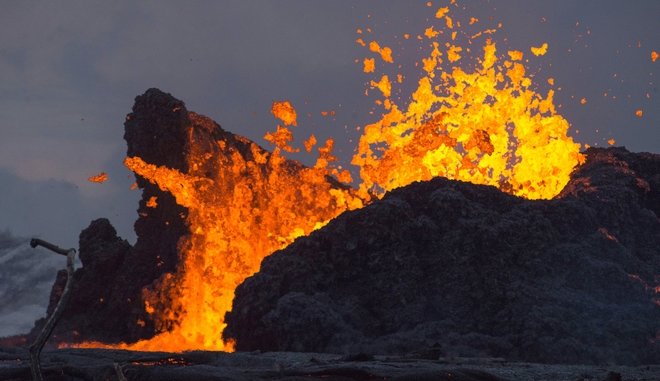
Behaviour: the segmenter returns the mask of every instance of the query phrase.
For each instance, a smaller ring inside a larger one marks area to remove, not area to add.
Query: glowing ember
[[[547,53],[548,45],[547,43],[543,43],[540,47],[531,47],[530,49],[532,53],[536,56],[542,56],[546,54]]]
[[[651,58],[652,62],[656,62],[656,61],[660,55],[655,51],[652,51],[651,54]]]
[[[272,106],[271,111],[274,116],[279,119],[286,125],[297,126],[297,115],[296,111],[292,105],[289,101],[275,101]]]
[[[522,60],[523,56],[523,52],[519,51],[509,51],[508,54],[512,62],[513,61],[518,61]]]
[[[390,63],[393,63],[392,55],[392,51],[391,48],[387,47],[380,47],[380,46],[377,41],[372,41],[369,45],[369,49],[373,52],[379,53],[383,61]]]
[[[107,181],[108,179],[108,174],[105,172],[100,172],[99,174],[92,176],[91,176],[87,179],[89,182],[98,183],[103,183]]]
[[[422,59],[423,72],[409,103],[405,105],[392,97],[393,85],[388,74],[379,75],[369,83],[383,96],[376,102],[385,109],[380,120],[365,127],[352,163],[359,168],[361,182],[357,191],[343,185],[352,182],[350,172],[334,166],[333,140],[329,139],[317,149],[319,155],[314,166],[307,168],[285,159],[281,151],[295,152],[293,134],[287,126],[297,126],[297,112],[289,101],[274,102],[271,111],[283,124],[264,138],[275,146],[272,154],[251,143],[244,143],[250,147],[240,152],[223,140],[195,144],[195,127],[190,126],[191,154],[187,157],[189,173],[152,165],[137,157],[126,158],[125,163],[128,168],[174,196],[177,203],[188,209],[187,224],[192,234],[179,241],[181,263],[176,273],[163,275],[156,289],[144,290],[145,309],[154,319],[161,334],[149,340],[115,346],[124,349],[177,351],[198,349],[233,350],[233,344],[221,341],[225,313],[230,310],[235,288],[247,277],[256,272],[265,256],[320,227],[344,211],[361,207],[375,196],[380,197],[388,190],[437,176],[497,186],[504,191],[527,198],[552,198],[568,183],[570,171],[583,159],[579,152],[580,146],[567,136],[569,123],[555,111],[552,89],[544,96],[536,93],[522,63],[522,51],[509,51],[507,60],[498,57],[495,42],[483,41],[483,53],[477,63],[459,67],[478,37],[496,32],[487,30],[473,34],[465,48],[454,44],[460,23],[450,18],[448,7],[439,9],[434,16],[442,20],[440,26],[452,30],[450,42],[431,41],[429,57]],[[375,74],[377,58],[386,63],[394,63],[392,50],[372,40],[367,47],[374,57],[364,58],[362,71]],[[310,153],[318,141],[312,134],[302,145]],[[431,27],[425,34],[428,39],[448,37]],[[544,55],[549,47],[545,44],[530,49],[534,55]],[[395,85],[403,83],[403,75],[396,73]],[[104,346],[98,343],[86,343],[81,346]],[[148,206],[158,207],[155,198]],[[361,38],[357,44],[367,46]],[[479,21],[471,18],[470,25]]]
[[[317,141],[316,137],[312,134],[304,143],[305,148],[306,152],[310,153],[315,145],[316,145]]]
[[[643,110],[641,109],[639,109],[635,111],[635,115],[640,118],[643,117]]]
[[[370,73],[375,71],[375,59],[371,58],[366,58],[363,63],[364,63],[363,69],[364,73]]]
[[[158,204],[157,203],[157,197],[155,196],[153,196],[147,201],[146,206],[150,208],[156,208]]]

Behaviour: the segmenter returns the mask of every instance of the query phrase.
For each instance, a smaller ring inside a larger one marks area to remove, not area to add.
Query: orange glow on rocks
[[[156,208],[158,205],[157,201],[157,197],[155,196],[153,196],[147,201],[146,206],[150,208]]]

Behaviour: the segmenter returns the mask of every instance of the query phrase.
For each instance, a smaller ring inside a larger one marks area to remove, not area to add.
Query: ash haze
[[[372,77],[362,73],[361,60],[370,53],[355,42],[357,28],[372,28],[371,38],[393,47],[395,61],[421,57],[428,53],[401,46],[403,33],[421,34],[434,19],[435,10],[448,2],[433,1],[432,8],[423,1],[239,1],[126,1],[4,2],[0,22],[0,227],[20,236],[39,236],[67,247],[76,246],[78,233],[94,218],[108,217],[121,235],[133,242],[138,192],[129,190],[134,177],[121,163],[124,157],[123,122],[136,96],[155,86],[186,102],[188,109],[209,116],[230,131],[247,137],[268,148],[262,136],[277,125],[269,110],[273,100],[289,99],[300,114],[296,134],[299,142],[313,132],[321,139],[332,135],[337,139],[336,154],[348,165],[358,134],[356,128],[379,119],[371,113],[374,99],[364,96],[365,85]],[[660,51],[660,1],[568,0],[553,1],[501,0],[497,1],[466,1],[451,11],[460,20],[475,16],[487,26],[502,22],[501,31],[494,36],[501,54],[511,48],[529,53],[529,47],[548,42],[550,51],[543,57],[530,59],[529,71],[537,74],[541,88],[547,78],[554,77],[558,110],[580,134],[570,134],[581,143],[604,146],[611,137],[630,150],[660,152],[660,114],[658,86],[658,62],[651,62],[651,51]],[[87,178],[102,171],[110,175],[104,184],[88,183]],[[415,83],[415,70],[403,71]],[[326,110],[337,111],[333,117],[320,116]],[[641,118],[634,115],[637,109],[644,110]]]

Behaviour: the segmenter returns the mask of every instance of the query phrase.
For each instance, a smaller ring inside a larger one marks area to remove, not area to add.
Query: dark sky
[[[336,136],[339,156],[348,163],[356,137],[356,128],[376,120],[370,113],[374,99],[363,96],[369,78],[354,61],[369,54],[354,42],[356,28],[372,27],[372,38],[392,46],[399,61],[422,57],[416,49],[400,44],[403,33],[420,34],[431,23],[436,9],[447,2],[434,1],[431,9],[422,1],[311,1],[232,1],[125,1],[3,2],[0,18],[0,227],[21,235],[39,235],[67,246],[76,246],[78,232],[94,218],[108,216],[123,237],[134,240],[132,229],[139,193],[128,189],[134,179],[121,163],[125,152],[122,124],[135,96],[155,86],[185,101],[189,109],[212,117],[226,129],[248,137],[269,148],[261,137],[277,125],[269,110],[272,100],[290,99],[300,115],[297,137],[303,139],[312,131],[321,137]],[[560,112],[581,133],[572,135],[582,143],[605,145],[610,137],[631,150],[660,152],[660,108],[657,77],[660,61],[651,62],[651,50],[660,51],[660,0],[615,1],[611,0],[500,1],[466,1],[466,10],[454,9],[457,18],[475,16],[485,25],[503,22],[502,30],[494,37],[502,54],[506,48],[529,52],[529,47],[547,41],[550,47],[546,57],[530,59],[529,67],[543,89],[546,77],[555,77]],[[103,184],[91,184],[85,179],[101,171],[107,172],[111,179]],[[335,118],[321,117],[322,110],[336,110]],[[408,78],[415,78],[415,70],[403,71]],[[643,118],[635,117],[635,109],[644,109]]]

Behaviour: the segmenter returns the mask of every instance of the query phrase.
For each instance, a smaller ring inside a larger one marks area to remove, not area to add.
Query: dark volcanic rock
[[[187,210],[176,203],[173,196],[140,176],[136,176],[136,184],[142,191],[135,228],[137,239],[135,246],[131,248],[127,242],[116,237],[116,230],[104,219],[94,221],[80,236],[80,257],[84,267],[76,271],[76,282],[70,303],[54,333],[54,341],[100,340],[106,342],[132,341],[153,336],[155,328],[150,316],[144,311],[143,290],[154,285],[163,274],[174,272],[179,261],[178,252],[178,241],[190,232],[185,222]],[[206,135],[217,134],[231,135],[211,120],[187,111],[183,102],[157,89],[150,89],[136,98],[132,113],[127,115],[124,125],[128,156],[138,156],[151,164],[165,166],[186,173],[189,168],[188,156],[191,151],[201,149],[190,142],[192,130],[206,131]],[[60,296],[65,280],[65,272],[61,271],[52,290],[49,312],[53,309]],[[31,333],[33,337],[44,323],[41,319]],[[148,207],[147,202],[153,198],[157,199],[157,207]]]
[[[314,380],[333,381],[492,381],[578,381],[638,380],[655,381],[660,379],[660,365],[632,367],[624,366],[552,365],[524,363],[509,363],[496,359],[443,359],[439,361],[420,360],[408,357],[378,356],[354,360],[331,354],[282,352],[276,353],[231,353],[198,351],[179,353],[147,352],[89,349],[44,350],[41,356],[41,365],[45,381],[121,380],[180,381],[306,381]],[[30,380],[28,352],[21,348],[0,348],[0,380]]]
[[[83,267],[74,273],[75,284],[70,301],[53,335],[55,341],[75,341],[83,338],[87,340],[105,340],[116,339],[118,333],[123,335],[129,327],[126,320],[108,317],[117,316],[130,316],[132,305],[124,300],[118,284],[121,279],[121,266],[131,254],[131,247],[128,242],[118,237],[115,230],[107,219],[96,219],[80,235],[79,252]],[[57,275],[56,281],[51,292],[48,314],[50,315],[58,302],[66,282],[66,270],[60,270]],[[37,334],[36,329],[40,329],[46,319],[40,319],[37,323],[31,335]]]
[[[162,190],[142,177],[136,175],[136,182],[142,193],[138,211],[138,218],[134,225],[137,238],[134,250],[137,261],[126,267],[129,280],[139,279],[132,299],[142,304],[141,297],[142,288],[150,284],[166,272],[173,272],[178,262],[178,254],[177,245],[180,238],[189,233],[185,223],[186,209],[178,205],[171,194]],[[124,137],[127,143],[127,157],[139,156],[151,164],[162,165],[184,172],[189,169],[186,159],[188,134],[191,124],[188,113],[183,102],[157,89],[152,88],[136,98],[132,113],[126,116]],[[147,206],[148,201],[155,197],[158,207],[153,209]]]
[[[279,350],[335,352],[403,353],[436,346],[449,356],[493,356],[516,360],[570,363],[659,363],[660,308],[655,290],[660,280],[660,154],[633,154],[622,148],[588,149],[586,163],[576,170],[561,195],[552,200],[530,201],[505,194],[494,188],[439,178],[397,189],[365,208],[343,214],[323,228],[264,259],[260,271],[237,288],[232,312],[227,313],[224,337],[236,339],[238,350]]]
[[[114,273],[123,260],[130,247],[128,243],[117,236],[117,232],[107,219],[101,218],[91,222],[89,227],[82,231],[79,238],[79,254],[83,267],[91,272],[99,272]]]

